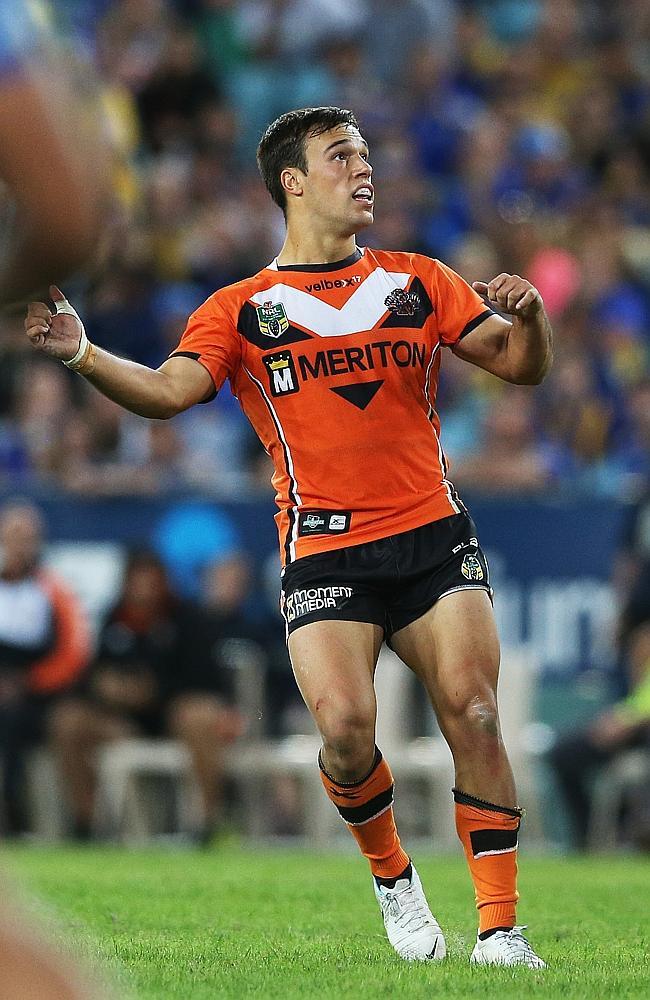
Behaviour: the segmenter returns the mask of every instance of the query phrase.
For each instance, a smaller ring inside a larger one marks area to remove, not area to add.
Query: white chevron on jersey
[[[282,302],[290,321],[322,337],[345,336],[373,329],[387,310],[384,299],[396,288],[404,289],[410,277],[409,273],[389,272],[379,266],[356,289],[340,309],[321,300],[314,295],[284,284],[276,284],[252,296],[251,300],[259,305],[270,302],[274,305]]]

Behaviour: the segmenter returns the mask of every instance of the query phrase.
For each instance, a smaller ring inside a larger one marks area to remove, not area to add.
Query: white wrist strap
[[[89,342],[85,330],[83,323],[80,317],[74,308],[67,299],[55,302],[56,310],[56,314],[65,314],[74,316],[79,322],[81,326],[81,335],[78,350],[73,358],[63,362],[67,367],[74,368],[82,359],[88,347]]]

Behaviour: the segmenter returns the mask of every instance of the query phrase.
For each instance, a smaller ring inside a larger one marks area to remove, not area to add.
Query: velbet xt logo
[[[267,301],[260,306],[256,307],[257,318],[259,327],[262,334],[274,338],[278,338],[289,329],[289,322],[283,303],[278,303],[274,305],[271,301]]]
[[[461,574],[468,580],[479,581],[484,578],[484,574],[483,569],[479,560],[475,555],[466,554],[463,559],[461,566]]]
[[[264,355],[263,360],[268,370],[271,393],[274,397],[283,396],[298,392],[300,387],[296,376],[296,372],[291,352],[286,351],[268,355]]]
[[[306,292],[323,291],[358,285],[361,283],[361,275],[354,275],[348,278],[331,280],[327,279],[322,279],[316,283],[304,285]]]
[[[397,288],[386,297],[384,303],[390,311],[400,316],[413,316],[420,304],[420,297],[415,293],[407,292],[401,289]]]

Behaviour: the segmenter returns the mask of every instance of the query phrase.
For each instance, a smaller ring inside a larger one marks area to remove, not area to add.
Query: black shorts
[[[360,621],[381,625],[388,641],[393,634],[423,615],[442,596],[459,590],[480,589],[492,596],[487,562],[478,542],[475,525],[467,514],[461,512],[414,529],[370,542],[304,557],[286,567],[282,579],[281,609],[287,625],[287,634],[308,623],[324,620]]]

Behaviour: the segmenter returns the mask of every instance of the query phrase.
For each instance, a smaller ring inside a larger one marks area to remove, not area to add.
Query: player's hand
[[[502,273],[488,282],[478,281],[472,282],[472,287],[480,294],[484,296],[492,303],[508,314],[530,318],[543,310],[543,300],[538,290],[527,280],[519,276],[506,273]]]
[[[30,302],[25,321],[25,331],[33,346],[57,360],[68,361],[74,357],[79,348],[83,328],[78,316],[65,313],[53,313],[45,302]],[[50,294],[55,307],[60,304],[59,308],[68,301],[57,286],[50,286]]]

